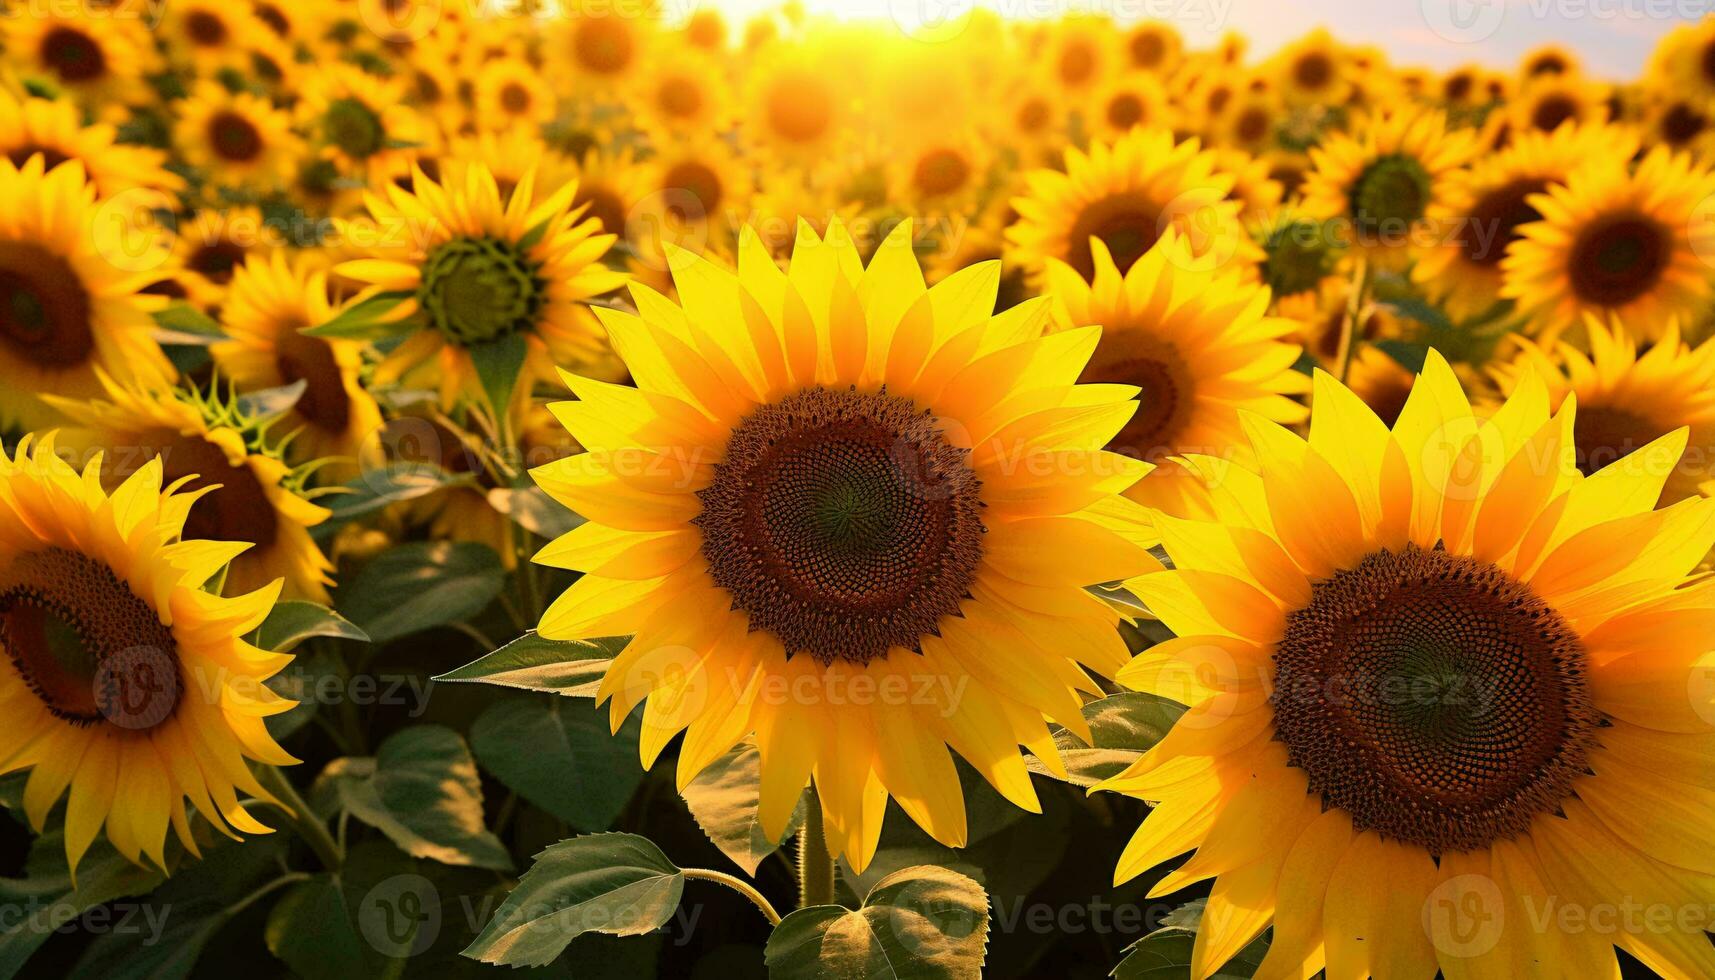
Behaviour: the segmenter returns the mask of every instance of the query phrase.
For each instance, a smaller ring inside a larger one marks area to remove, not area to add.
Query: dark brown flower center
[[[225,160],[235,163],[245,163],[255,160],[263,151],[263,140],[256,126],[245,117],[235,112],[220,112],[211,117],[208,124],[208,137],[215,154]]]
[[[1290,763],[1307,772],[1310,791],[1351,816],[1354,826],[1438,854],[1478,850],[1525,832],[1536,815],[1555,812],[1585,768],[1601,719],[1589,698],[1582,641],[1557,612],[1499,568],[1474,558],[1410,547],[1399,553],[1380,551],[1314,585],[1309,606],[1290,614],[1275,656],[1275,687],[1271,695],[1277,737],[1288,749]]]
[[[1635,412],[1620,407],[1596,404],[1578,404],[1574,426],[1574,438],[1578,468],[1588,476],[1644,447],[1666,433],[1672,427],[1665,427]]]
[[[1151,69],[1159,65],[1166,58],[1167,44],[1161,36],[1152,32],[1134,34],[1130,41],[1129,50],[1134,66],[1145,69]]]
[[[1270,124],[1270,118],[1267,112],[1259,107],[1249,107],[1241,113],[1235,126],[1235,133],[1239,140],[1246,143],[1256,143],[1268,135]]]
[[[91,81],[101,77],[106,73],[107,66],[104,52],[94,39],[81,31],[68,27],[55,27],[44,35],[39,48],[42,61],[65,81],[74,83]]]
[[[58,149],[32,144],[28,144],[13,149],[7,153],[7,157],[14,166],[21,169],[25,166],[32,156],[42,155],[44,171],[49,171],[72,158]]]
[[[351,401],[333,349],[327,341],[301,334],[297,327],[303,325],[288,325],[279,331],[276,341],[276,366],[284,384],[291,385],[304,380],[306,388],[295,406],[297,412],[313,425],[328,432],[340,433],[345,431],[350,421]]]
[[[227,40],[228,32],[225,22],[214,14],[204,11],[193,11],[185,19],[186,33],[192,42],[202,47],[211,47],[223,44]]]
[[[1570,259],[1569,277],[1573,292],[1582,300],[1602,306],[1621,306],[1647,294],[1657,285],[1669,262],[1672,247],[1668,232],[1657,223],[1639,215],[1619,214],[1597,219],[1581,232],[1574,243]]]
[[[1134,93],[1124,92],[1113,96],[1108,102],[1106,108],[1107,123],[1114,129],[1127,130],[1145,121],[1146,108],[1142,99]]]
[[[1561,94],[1552,94],[1541,99],[1533,110],[1531,118],[1533,127],[1543,132],[1551,132],[1568,120],[1575,118],[1578,111],[1578,105],[1572,98]]]
[[[672,217],[682,221],[699,221],[715,213],[723,200],[723,185],[719,174],[711,167],[698,161],[681,161],[669,169],[663,179],[663,186],[668,192],[667,210]]]
[[[1708,124],[1708,117],[1701,112],[1683,102],[1674,104],[1663,116],[1660,123],[1660,133],[1665,141],[1676,146],[1688,142],[1704,131]]]
[[[951,149],[937,149],[923,155],[916,163],[913,173],[913,180],[918,190],[925,196],[933,197],[955,193],[966,186],[972,175],[972,168],[963,154]]]
[[[768,630],[780,640],[789,656],[804,653],[827,665],[839,660],[861,665],[886,656],[894,647],[920,651],[924,635],[938,635],[942,618],[958,615],[983,555],[980,483],[967,463],[968,451],[948,443],[931,415],[907,399],[888,394],[811,388],[753,412],[733,431],[712,483],[698,494],[704,509],[694,521],[704,536],[703,550],[714,583],[732,595],[734,608],[747,614],[751,630]]]
[[[579,206],[587,206],[586,215],[599,219],[603,231],[623,236],[626,231],[627,221],[626,208],[620,197],[609,189],[598,185],[581,185],[576,203]]]
[[[521,114],[530,108],[532,100],[530,94],[522,84],[514,82],[506,85],[502,88],[500,95],[500,102],[503,109],[507,112],[513,114]]]
[[[0,645],[22,678],[52,715],[81,726],[104,722],[121,729],[144,732],[170,718],[182,694],[176,641],[157,613],[103,564],[79,552],[53,547],[17,555],[0,572]]]
[[[1528,197],[1545,191],[1549,182],[1540,178],[1521,178],[1489,191],[1478,198],[1471,211],[1471,226],[1465,230],[1460,243],[1465,259],[1477,265],[1496,266],[1504,256],[1509,245],[1519,237],[1518,230],[1522,225],[1541,220],[1542,216],[1528,201]]]
[[[1294,64],[1293,72],[1295,81],[1303,88],[1317,90],[1327,85],[1333,77],[1334,67],[1330,58],[1322,52],[1313,52],[1300,57]]]
[[[187,259],[186,266],[212,282],[221,285],[229,283],[236,269],[243,261],[246,255],[246,248],[228,239],[221,238],[206,242],[195,250]]]
[[[1117,194],[1087,204],[1079,214],[1069,234],[1067,262],[1088,281],[1094,280],[1095,260],[1090,247],[1090,238],[1100,239],[1109,251],[1119,272],[1124,273],[1159,240],[1163,214],[1159,206],[1139,194]]]
[[[24,360],[45,368],[62,369],[86,363],[94,349],[94,336],[91,327],[91,303],[79,277],[66,261],[34,242],[0,241],[0,345]]]
[[[1096,73],[1098,62],[1096,54],[1088,43],[1076,42],[1062,50],[1059,60],[1059,73],[1062,83],[1071,86],[1078,86],[1088,82]]]
[[[160,456],[165,482],[170,483],[186,477],[195,477],[184,485],[188,493],[214,484],[219,486],[193,504],[182,534],[184,539],[245,542],[265,546],[275,542],[278,529],[278,515],[263,486],[248,466],[233,466],[221,450],[206,440],[162,432],[145,441],[142,454],[126,454],[126,458]]]
[[[1134,385],[1140,388],[1137,411],[1106,448],[1135,458],[1157,461],[1179,452],[1199,450],[1179,445],[1178,436],[1185,430],[1195,404],[1193,380],[1181,355],[1172,344],[1136,331],[1110,330],[1080,379],[1081,383],[1109,383]],[[1202,451],[1209,451],[1214,447],[1202,447]]]

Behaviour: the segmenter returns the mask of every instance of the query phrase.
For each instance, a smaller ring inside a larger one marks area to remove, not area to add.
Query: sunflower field
[[[1715,977],[1715,19],[1658,24],[1632,78],[1608,78],[1571,45],[1545,42],[1516,63],[1427,69],[1321,28],[1277,44],[1096,11],[1034,16],[964,6],[892,19],[677,0],[0,0],[0,978],[646,977],[796,980]],[[1450,44],[1469,24],[1421,12]]]

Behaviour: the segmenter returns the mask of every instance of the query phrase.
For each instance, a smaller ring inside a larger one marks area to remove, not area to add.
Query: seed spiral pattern
[[[946,441],[934,417],[907,399],[886,393],[812,388],[756,410],[735,428],[712,483],[698,493],[704,509],[694,521],[703,533],[703,551],[715,583],[733,596],[733,607],[746,613],[751,630],[767,630],[780,639],[789,656],[804,653],[827,665],[839,660],[861,665],[882,657],[895,647],[919,651],[924,635],[938,635],[942,618],[959,615],[983,554],[980,482],[967,463],[968,451]]]
[[[1523,833],[1537,815],[1556,811],[1581,775],[1601,720],[1588,695],[1583,643],[1557,612],[1501,570],[1479,559],[1412,547],[1399,553],[1381,551],[1315,585],[1309,605],[1291,614],[1275,655],[1276,686],[1271,696],[1278,738],[1287,746],[1290,763],[1306,771],[1311,791],[1351,815],[1355,827],[1438,853],[1476,850]]]

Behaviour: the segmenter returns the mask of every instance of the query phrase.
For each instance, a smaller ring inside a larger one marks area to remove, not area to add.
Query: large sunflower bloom
[[[239,793],[268,800],[245,760],[280,766],[297,762],[273,741],[264,719],[293,707],[262,684],[292,658],[259,650],[243,639],[264,621],[280,588],[277,582],[249,594],[222,599],[202,586],[243,549],[236,544],[179,538],[199,493],[163,492],[161,463],[145,463],[109,497],[102,489],[94,460],[81,476],[55,454],[50,441],[33,446],[27,438],[12,458],[0,453],[0,666],[0,771],[30,770],[24,794],[25,812],[38,832],[55,804],[68,793],[64,847],[73,868],[105,825],[107,839],[128,859],[166,866],[165,837],[169,823],[189,851],[199,850],[186,801],[220,832],[268,833],[240,802]]]
[[[173,370],[154,338],[151,311],[165,302],[140,291],[162,277],[148,270],[166,262],[161,243],[109,220],[98,220],[95,188],[85,181],[83,166],[74,160],[43,174],[43,157],[37,153],[20,168],[0,159],[0,266],[0,429],[18,427],[29,430],[51,426],[55,416],[37,397],[45,391],[80,399],[100,392],[99,371],[120,379],[165,384]]]
[[[1667,505],[1697,494],[1701,485],[1715,478],[1715,340],[1692,347],[1681,341],[1677,327],[1670,325],[1659,341],[1641,345],[1621,323],[1606,326],[1593,319],[1586,323],[1587,352],[1563,342],[1552,346],[1539,345],[1524,338],[1514,338],[1521,350],[1512,362],[1495,366],[1492,372],[1502,389],[1509,392],[1534,371],[1548,386],[1551,409],[1557,410],[1566,399],[1575,395],[1578,407],[1575,437],[1578,467],[1590,475],[1681,428],[1688,431],[1688,451],[1676,460],[1659,461],[1672,466],[1660,502]]]
[[[178,104],[173,134],[175,145],[186,162],[204,172],[215,186],[241,190],[264,190],[283,183],[295,158],[302,152],[300,139],[293,133],[290,114],[247,92],[232,92],[216,82],[203,81],[194,88],[191,96]]]
[[[1715,902],[1715,799],[1705,777],[1715,731],[1715,698],[1689,680],[1708,661],[1715,589],[1686,579],[1715,541],[1715,500],[1695,499],[1655,511],[1667,469],[1651,462],[1685,447],[1683,431],[1666,436],[1642,455],[1585,478],[1576,466],[1572,399],[1551,417],[1545,385],[1532,377],[1488,420],[1474,414],[1449,365],[1434,352],[1391,431],[1329,375],[1317,375],[1309,441],[1259,419],[1247,424],[1258,467],[1224,466],[1211,521],[1160,519],[1160,535],[1175,569],[1136,578],[1129,585],[1177,636],[1128,664],[1119,680],[1191,705],[1157,747],[1104,786],[1158,802],[1119,860],[1118,881],[1191,850],[1196,854],[1154,886],[1155,895],[1214,878],[1192,957],[1192,976],[1207,977],[1270,924],[1274,937],[1258,978],[1363,977],[1618,976],[1614,943],[1668,977],[1715,976],[1715,954],[1702,927],[1617,914],[1615,931],[1539,927],[1542,910],[1565,904],[1586,910],[1623,903],[1702,909]]]
[[[119,485],[158,457],[165,479],[208,494],[189,511],[186,534],[194,538],[242,546],[227,570],[226,593],[246,593],[283,578],[287,596],[327,603],[333,568],[309,534],[309,528],[326,521],[331,512],[301,497],[292,487],[291,471],[282,460],[255,447],[261,435],[244,427],[232,407],[199,400],[170,389],[130,389],[107,383],[106,399],[81,401],[45,396],[76,427],[65,430],[62,438],[69,448],[103,455],[101,474],[109,487]]]
[[[1129,497],[1178,514],[1202,496],[1202,480],[1171,460],[1187,454],[1214,455],[1243,442],[1240,412],[1251,412],[1283,424],[1303,421],[1306,410],[1288,396],[1309,391],[1308,378],[1292,368],[1302,353],[1299,346],[1284,341],[1299,327],[1294,321],[1267,315],[1271,291],[1232,270],[1194,270],[1188,243],[1171,231],[1123,276],[1098,240],[1094,281],[1088,284],[1071,266],[1050,259],[1047,293],[1056,301],[1056,318],[1062,328],[1098,323],[1103,336],[1080,381],[1134,385],[1140,389],[1140,408],[1107,448],[1156,465],[1158,470],[1131,487]]]
[[[372,291],[409,293],[394,315],[415,318],[418,326],[379,366],[376,378],[384,383],[420,370],[437,371],[443,405],[450,407],[461,394],[480,397],[481,387],[471,348],[521,335],[528,345],[519,380],[552,380],[554,364],[584,364],[601,353],[600,328],[589,316],[585,301],[622,286],[624,277],[599,262],[616,239],[572,205],[578,185],[568,182],[544,200],[535,201],[535,175],[527,174],[504,202],[491,172],[481,165],[458,167],[444,186],[415,170],[412,190],[389,185],[384,196],[367,194],[368,211],[381,228],[403,229],[371,250],[373,257],[340,264],[337,273],[372,286]],[[527,382],[513,389],[519,400],[529,393]],[[492,406],[498,415],[510,406]]]
[[[1095,327],[1041,336],[1047,305],[1040,299],[993,317],[998,264],[972,267],[926,290],[905,225],[883,243],[866,270],[845,228],[836,222],[825,241],[803,226],[787,273],[752,233],[742,235],[738,276],[682,252],[673,261],[683,308],[641,286],[632,287],[642,316],[599,310],[638,388],[566,376],[579,400],[551,406],[587,453],[533,470],[540,486],[589,521],[544,549],[537,561],[586,573],[542,617],[540,633],[558,639],[632,634],[600,686],[615,728],[644,700],[642,755],[646,765],[683,729],[677,776],[681,785],[751,731],[761,753],[761,827],[777,839],[810,778],[819,790],[831,848],[860,870],[872,859],[889,796],[936,839],[955,847],[966,840],[965,807],[949,746],[1020,807],[1039,809],[1018,745],[1059,767],[1044,716],[1083,733],[1080,693],[1094,690],[1085,667],[1107,674],[1124,660],[1113,611],[1084,588],[1152,565],[1135,505],[1117,496],[1149,467],[1100,450],[1132,415],[1134,387],[1074,384],[1099,339]]]
[[[1531,332],[1550,342],[1589,313],[1603,319],[1615,316],[1651,340],[1673,321],[1691,321],[1715,291],[1708,258],[1715,255],[1715,226],[1698,212],[1715,191],[1715,172],[1689,157],[1658,146],[1632,170],[1622,161],[1585,167],[1528,202],[1543,215],[1543,220],[1520,226],[1520,237],[1502,261],[1502,296],[1514,299]]]
[[[1041,281],[1050,257],[1065,262],[1089,282],[1096,271],[1091,240],[1100,240],[1122,273],[1154,246],[1169,226],[1186,233],[1196,254],[1219,260],[1234,256],[1249,260],[1261,257],[1239,222],[1240,203],[1227,198],[1235,178],[1218,170],[1214,153],[1200,149],[1197,139],[1175,143],[1172,133],[1164,130],[1136,130],[1112,143],[1096,142],[1088,153],[1071,147],[1065,152],[1065,171],[1042,169],[1027,174],[1027,192],[1012,202],[1020,217],[1006,232],[1012,259],[1027,268],[1034,281]]]

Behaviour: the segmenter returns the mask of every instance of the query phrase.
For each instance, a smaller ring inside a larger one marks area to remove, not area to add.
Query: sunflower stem
[[[807,792],[804,824],[799,834],[797,866],[800,908],[833,904],[836,872],[835,862],[827,846],[823,814],[817,792],[813,786]]]
[[[273,805],[286,814],[293,828],[312,850],[326,869],[337,870],[343,865],[344,853],[327,828],[278,767],[264,765],[257,767],[258,780],[263,789],[275,798]]]
[[[782,918],[770,901],[753,886],[736,876],[710,869],[683,869],[682,873],[687,879],[709,881],[721,884],[742,894],[754,904],[764,915],[771,926],[778,926]]]
[[[1355,257],[1356,264],[1351,289],[1347,297],[1346,310],[1341,322],[1341,333],[1337,351],[1338,380],[1345,385],[1348,381],[1357,343],[1358,321],[1362,313],[1369,284],[1369,269],[1367,258],[1361,253]]]

